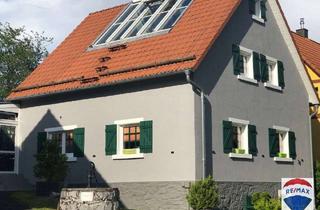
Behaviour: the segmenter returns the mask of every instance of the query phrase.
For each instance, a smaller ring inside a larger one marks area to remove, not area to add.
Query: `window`
[[[190,5],[193,0],[150,0],[148,1],[141,1],[137,3],[133,3],[129,5],[125,11],[123,12],[97,41],[95,44],[96,46],[107,43],[114,43],[118,42],[122,40],[126,40],[137,37],[143,37],[152,34],[156,34],[159,32],[165,32],[171,29],[177,22]]]
[[[284,71],[283,64],[282,62],[270,57],[264,55],[260,55],[261,59],[261,66],[262,82],[263,80],[265,86],[273,89],[280,90],[284,89],[285,86],[284,81]]]
[[[266,0],[249,0],[249,11],[252,16],[253,19],[259,22],[264,23],[266,20]]]
[[[270,153],[270,157],[273,157],[275,161],[287,161],[291,162],[291,160],[296,158],[296,152],[295,141],[296,141],[294,132],[291,132],[290,129],[284,127],[274,126],[273,125],[273,129],[269,129],[269,135]]]
[[[138,118],[136,119],[132,119],[117,121],[115,121],[115,124],[106,126],[106,148],[105,148],[107,156],[112,155],[112,159],[123,159],[140,158],[144,158],[144,153],[152,153],[152,121],[144,121],[143,118]]]
[[[16,158],[15,151],[15,126],[5,125],[1,125],[0,123],[0,172],[14,172],[15,168],[15,156]]]
[[[248,121],[231,118],[230,117],[228,121],[223,121],[223,136],[224,152],[230,156],[228,157],[235,158],[243,158],[252,159],[252,155],[257,155],[256,138],[256,128],[254,125],[250,125]]]
[[[237,75],[237,78],[244,81],[249,82],[256,84],[260,81],[260,73],[259,54],[251,50],[241,46],[235,45],[233,45],[233,56],[234,74]]]
[[[77,128],[77,126],[66,126],[62,127],[52,128],[45,129],[45,135],[47,140],[55,141],[59,142],[60,148],[61,153],[66,155],[68,159],[68,161],[76,161],[78,156],[79,157],[83,157],[84,155],[84,128]],[[38,136],[38,141],[40,141],[39,137]]]

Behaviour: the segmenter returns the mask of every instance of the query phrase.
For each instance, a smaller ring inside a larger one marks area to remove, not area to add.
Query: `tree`
[[[196,210],[200,210],[211,209],[215,207],[219,204],[219,199],[218,188],[216,183],[211,176],[208,177],[202,180],[197,181],[193,184],[192,184],[188,194],[187,196],[187,200],[189,204],[192,208]]]
[[[277,199],[271,198],[270,194],[266,192],[262,192],[260,193],[254,193],[252,196],[252,201],[254,209],[259,210],[281,210],[281,204],[280,199]]]
[[[45,37],[42,32],[41,34],[32,31],[29,33],[27,33],[24,27],[14,28],[8,23],[2,24],[0,21],[0,99],[6,97],[12,89],[13,89],[24,80],[26,76],[36,68],[43,60],[48,54],[46,47],[46,44],[52,43],[52,38]]]

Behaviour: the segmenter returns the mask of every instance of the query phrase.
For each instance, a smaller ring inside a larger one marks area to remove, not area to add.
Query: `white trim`
[[[259,17],[256,15],[252,15],[252,19],[260,23],[265,24],[265,20],[263,18]]]
[[[114,121],[114,124],[121,125],[131,124],[138,123],[141,121],[144,121],[144,118],[135,118],[131,119],[127,119]]]
[[[272,84],[268,82],[263,84],[265,85],[264,86],[268,88],[274,89],[279,91],[283,91],[282,87],[275,85]]]
[[[236,118],[230,118],[232,117],[228,118],[228,121],[232,121],[230,122],[242,125],[248,125],[251,123],[249,121],[245,120],[238,119]]]
[[[241,74],[237,76],[238,79],[243,81],[248,82],[255,84],[258,84],[258,81],[255,79],[250,78],[245,76],[244,74]]]
[[[0,171],[0,174],[19,174],[15,171]]]
[[[282,132],[280,131],[285,132],[289,132],[290,130],[290,129],[286,127],[278,126],[274,125],[272,128],[276,130]]]
[[[304,84],[309,97],[309,102],[313,103],[314,104],[318,104],[319,100],[314,90],[313,86],[307,73],[304,65],[299,54],[295,45],[293,39],[283,16],[276,0],[268,0],[272,12],[274,16],[279,29],[283,37],[295,63],[297,69]]]
[[[17,126],[18,125],[18,121],[16,120],[12,120],[0,119],[0,124],[3,125],[10,125]]]
[[[253,159],[253,158],[252,154],[241,154],[233,153],[229,153],[229,157],[231,158],[244,159]]]
[[[3,154],[15,154],[15,151],[4,151],[0,150],[0,153]]]
[[[293,159],[291,158],[286,158],[274,157],[274,161],[277,162],[293,162]]]
[[[251,56],[251,55],[253,52],[253,50],[247,48],[242,46],[239,46],[240,50],[241,51],[246,53]]]
[[[138,153],[140,154],[123,155],[116,154],[118,155],[112,155],[112,159],[115,160],[131,159],[142,159],[144,158],[144,154],[142,153]]]
[[[43,130],[48,133],[63,131],[73,130],[79,127],[76,125],[71,125],[69,126],[63,126],[59,127],[47,128]]]

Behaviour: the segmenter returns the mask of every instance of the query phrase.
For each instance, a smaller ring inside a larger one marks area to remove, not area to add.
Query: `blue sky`
[[[48,47],[51,52],[90,12],[96,11],[130,1],[128,0],[0,0],[0,22],[8,22],[15,26],[25,26],[27,30],[33,30],[39,32],[44,31],[46,36],[53,37],[54,41]],[[310,31],[310,38],[320,42],[320,15],[318,14],[320,10],[320,0],[279,0],[282,6],[289,23],[292,30],[299,28],[300,17],[305,17],[306,26]]]

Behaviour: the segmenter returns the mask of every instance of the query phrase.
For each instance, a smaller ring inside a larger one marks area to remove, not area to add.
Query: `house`
[[[99,183],[119,188],[123,205],[128,208],[149,209],[188,209],[185,197],[189,183],[211,174],[220,185],[221,208],[240,209],[246,194],[256,191],[267,191],[277,196],[281,177],[313,177],[312,166],[309,103],[317,104],[318,100],[293,41],[277,0],[262,1],[236,0],[166,0],[136,1],[90,14],[38,68],[30,74],[22,84],[11,93],[7,99],[20,106],[18,147],[20,147],[18,172],[32,183],[36,181],[32,169],[35,162],[34,156],[44,140],[55,140],[61,142],[61,151],[67,155],[70,169],[65,185],[86,185],[90,160],[95,163]]]
[[[308,30],[303,27],[295,32],[291,32],[296,43],[298,49],[301,55],[309,76],[311,80],[319,98],[320,78],[320,43],[313,40],[308,37]],[[320,111],[318,110],[316,117],[312,121],[313,148],[313,152],[314,160],[320,161],[320,153],[318,152],[320,148],[320,121],[319,117]]]

